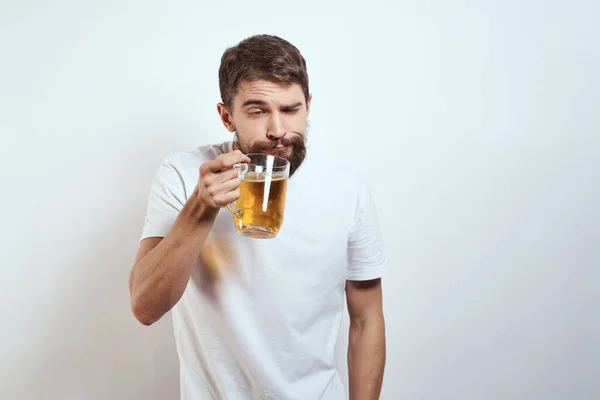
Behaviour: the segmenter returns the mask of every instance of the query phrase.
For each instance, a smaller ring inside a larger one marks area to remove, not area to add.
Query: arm
[[[182,296],[191,274],[192,265],[198,258],[203,245],[215,219],[217,209],[211,209],[204,207],[196,201],[188,201],[182,209],[169,233],[163,238],[146,238],[141,243],[130,275],[129,284],[132,311],[139,322],[145,325],[150,325],[157,321],[175,305]]]
[[[150,325],[157,321],[177,303],[183,294],[191,275],[192,267],[198,258],[218,212],[219,208],[227,205],[239,197],[239,181],[237,177],[237,170],[230,168],[234,163],[250,161],[240,151],[222,155],[211,161],[204,163],[200,168],[200,175],[198,185],[181,210],[168,233],[162,238],[153,237],[142,240],[130,273],[129,286],[132,312],[143,325]]]
[[[386,354],[384,318],[382,308],[382,300],[381,279],[376,279],[365,281],[346,281],[346,292],[350,323],[348,351],[348,365],[350,400],[369,400],[378,399],[380,394],[384,370]]]

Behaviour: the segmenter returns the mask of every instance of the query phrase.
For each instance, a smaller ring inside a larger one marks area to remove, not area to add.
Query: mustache
[[[241,151],[246,154],[251,153],[261,153],[266,150],[274,149],[278,146],[283,146],[292,151],[288,156],[280,155],[290,161],[290,178],[303,162],[306,156],[307,149],[306,148],[306,136],[298,134],[290,137],[283,136],[282,138],[257,142],[247,147],[240,142],[236,140]]]
[[[282,138],[271,140],[272,141],[257,143],[255,146],[255,150],[266,150],[273,149],[279,146],[292,147],[303,146],[305,141],[300,137],[295,137],[291,138],[280,137]]]

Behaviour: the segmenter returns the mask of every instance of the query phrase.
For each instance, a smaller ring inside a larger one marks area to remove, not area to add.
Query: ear
[[[233,120],[232,115],[229,109],[222,103],[218,103],[217,106],[217,110],[223,124],[229,132],[235,132],[236,129]]]
[[[309,93],[307,101],[307,113],[310,114],[310,109],[312,97],[312,94]]]

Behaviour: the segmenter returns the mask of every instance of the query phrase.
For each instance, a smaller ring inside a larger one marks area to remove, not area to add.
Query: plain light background
[[[369,174],[393,270],[384,282],[388,357],[381,399],[419,400],[600,399],[600,217],[600,35],[597,26],[598,2],[520,1],[286,2],[114,1],[5,1],[0,2],[0,161],[1,165],[0,298],[0,399],[174,400],[178,395],[178,367],[169,315],[151,327],[140,326],[130,313],[127,279],[141,231],[149,186],[160,159],[173,152],[231,138],[216,116],[218,63],[225,48],[254,33],[278,34],[298,46],[307,60],[314,98],[309,145]],[[345,375],[345,330],[338,349],[340,368]]]

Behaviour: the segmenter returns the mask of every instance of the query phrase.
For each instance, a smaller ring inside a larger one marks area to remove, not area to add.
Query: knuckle
[[[222,168],[224,164],[224,156],[225,155],[221,154],[212,161],[213,169],[214,170],[218,170]]]

